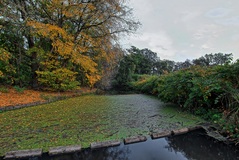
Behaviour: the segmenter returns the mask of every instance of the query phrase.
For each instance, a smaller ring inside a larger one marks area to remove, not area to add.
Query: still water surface
[[[51,157],[46,155],[41,158],[43,160],[239,160],[239,150],[230,146],[224,145],[226,144],[216,142],[212,139],[206,136],[204,132],[195,131],[190,133],[182,135],[166,138],[162,138],[154,140],[149,139],[145,142],[138,143],[127,145],[121,145],[117,147],[113,147],[96,150],[84,150],[80,153]]]

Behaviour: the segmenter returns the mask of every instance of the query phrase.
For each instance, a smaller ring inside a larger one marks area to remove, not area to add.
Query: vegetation
[[[239,130],[238,126],[239,114],[239,103],[238,99],[239,87],[238,89],[239,81],[238,76],[239,61],[231,65],[232,58],[232,54],[226,54],[220,53],[212,54],[208,54],[192,61],[188,60],[184,62],[175,62],[168,60],[160,60],[155,53],[147,49],[143,49],[141,50],[133,46],[127,51],[130,53],[124,56],[120,63],[118,73],[116,76],[114,83],[114,87],[118,90],[135,90],[141,92],[141,93],[152,94],[165,102],[171,102],[176,104],[185,110],[189,111],[204,118],[204,119],[212,121],[220,125],[223,129],[223,133],[231,139],[237,141],[239,144]]]
[[[12,89],[21,94],[29,87],[51,91],[64,91],[76,89],[80,86],[97,87],[103,89],[109,89],[112,81],[113,89],[129,91],[133,89],[145,93],[155,95],[165,102],[172,102],[178,105],[183,109],[219,124],[228,136],[239,143],[239,77],[239,61],[231,65],[232,54],[215,53],[206,55],[192,61],[176,62],[169,60],[161,60],[156,53],[148,49],[140,49],[132,46],[125,55],[118,42],[120,35],[132,33],[137,30],[139,23],[133,19],[131,9],[127,7],[125,0],[99,0],[95,1],[89,0],[80,1],[70,0],[32,0],[18,1],[0,0],[0,92],[4,94],[4,99],[12,100],[11,104],[24,104],[18,100],[5,96],[12,93]],[[114,102],[108,103],[113,97],[100,97],[101,101],[97,101],[98,97],[77,99],[64,101],[40,107],[11,112],[0,113],[1,131],[0,144],[4,147],[13,149],[16,144],[18,149],[35,147],[32,142],[44,148],[54,145],[68,144],[79,142],[84,138],[83,145],[88,145],[91,140],[98,140],[98,138],[116,138],[112,135],[130,135],[125,130],[141,133],[146,132],[146,129],[130,128],[128,124],[122,126],[115,123],[109,124],[109,116],[104,113],[116,115],[115,111],[134,114],[124,106],[114,107]],[[29,103],[39,99],[39,94],[36,100],[33,96],[24,101]],[[41,99],[51,99],[51,95],[41,95]],[[88,135],[87,131],[97,133],[97,135]],[[164,123],[171,120],[164,116]],[[12,86],[11,89],[2,86]],[[120,128],[113,128],[112,124]],[[154,125],[152,120],[149,125]],[[125,114],[129,117],[133,115]],[[125,120],[120,118],[115,120]],[[10,104],[5,102],[1,104]],[[103,119],[108,116],[107,120]],[[82,134],[78,135],[81,130]]]
[[[64,99],[68,97],[73,97],[81,95],[92,94],[95,92],[95,89],[91,89],[82,87],[79,89],[66,92],[54,92],[44,91],[40,91],[24,88],[20,88],[17,86],[13,87],[0,87],[0,110],[3,109],[3,110],[8,109],[9,106],[15,106],[22,105],[22,106],[35,103],[42,103],[55,101],[60,99]]]
[[[0,156],[10,150],[43,148],[45,152],[51,147],[76,144],[80,144],[84,147],[89,147],[91,142],[102,141],[113,139],[119,139],[142,134],[146,135],[153,132],[159,132],[159,129],[166,130],[179,129],[177,128],[192,126],[203,121],[199,118],[195,117],[190,114],[184,113],[172,106],[167,106],[157,99],[156,98],[138,94],[136,95],[127,95],[105,96],[88,95],[56,102],[50,104],[16,110],[12,111],[4,112],[0,114],[0,146],[1,144]]]
[[[239,130],[238,126],[239,118],[238,88],[239,82],[238,76],[239,62],[230,65],[229,64],[225,65],[207,67],[205,66],[195,66],[160,76],[139,76],[138,80],[134,82],[131,82],[131,86],[135,89],[139,91],[144,93],[156,95],[157,97],[165,102],[172,102],[179,105],[182,108],[195,114],[203,117],[204,119],[212,121],[218,124],[223,128],[223,132],[232,140],[239,142]]]
[[[30,85],[35,88],[41,88],[60,91],[70,90],[80,85],[86,85],[93,87],[96,82],[100,80],[101,76],[108,73],[117,65],[113,63],[119,56],[115,55],[122,51],[118,44],[118,39],[119,35],[131,33],[137,29],[139,22],[133,20],[131,10],[125,5],[125,1],[119,0],[113,1],[105,0],[93,1],[89,0],[83,1],[45,0],[33,0],[17,1],[1,0],[0,5],[0,84],[18,86],[22,87]],[[105,66],[109,66],[107,72]]]
[[[135,74],[140,75],[146,74],[149,75],[162,75],[184,69],[189,68],[193,66],[202,66],[206,67],[213,66],[228,64],[232,61],[232,54],[225,54],[221,53],[211,54],[207,54],[197,59],[191,60],[193,61],[187,60],[184,62],[176,62],[169,60],[161,60],[159,56],[158,58],[156,53],[148,49],[140,49],[133,46],[131,48],[127,50],[129,54],[126,54],[122,57],[120,62],[119,63],[118,73],[117,73],[113,83],[113,87],[118,90],[128,90],[132,89],[130,85],[130,82],[136,78]]]

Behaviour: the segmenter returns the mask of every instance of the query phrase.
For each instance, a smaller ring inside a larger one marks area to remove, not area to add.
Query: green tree
[[[157,53],[154,52],[148,49],[141,49],[141,50],[133,46],[131,48],[127,50],[132,57],[133,60],[135,65],[135,74],[153,74],[154,69],[154,65],[157,60]]]
[[[228,54],[218,53],[212,54],[213,53],[209,54],[205,54],[207,55],[201,57],[197,59],[195,59],[192,61],[194,65],[207,66],[219,65],[223,65],[231,62],[233,58],[233,57],[232,53]]]
[[[118,71],[116,75],[113,83],[113,87],[116,89],[121,90],[129,90],[130,87],[129,84],[132,80],[132,77],[135,71],[135,67],[134,60],[131,55],[125,55],[120,62],[119,65]]]
[[[165,73],[169,73],[173,71],[174,71],[175,67],[175,63],[174,61],[166,60],[159,60],[155,62],[154,65],[154,74],[156,74],[160,75]]]
[[[15,74],[15,68],[11,65],[9,61],[11,57],[11,54],[9,52],[2,48],[0,48],[0,82],[5,85],[8,84],[12,84],[13,82],[13,78],[14,77],[10,76]]]

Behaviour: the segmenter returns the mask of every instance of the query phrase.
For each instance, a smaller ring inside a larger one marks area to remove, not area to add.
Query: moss
[[[89,146],[91,142],[125,138],[131,136],[143,134],[144,135],[161,130],[172,129],[195,124],[201,119],[199,119],[187,114],[179,112],[174,107],[167,107],[166,105],[155,98],[143,95],[137,95],[124,95],[104,96],[88,95],[80,97],[72,98],[44,105],[0,113],[0,144],[1,148],[0,155],[2,155],[6,152],[12,150],[24,149],[43,148],[44,151],[48,151],[49,147],[76,144],[81,144],[84,148]]]

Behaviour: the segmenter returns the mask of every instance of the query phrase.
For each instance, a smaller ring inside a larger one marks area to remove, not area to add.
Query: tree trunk
[[[37,88],[38,86],[37,76],[36,72],[38,69],[39,65],[37,61],[37,52],[32,52],[31,55],[31,70],[32,76],[31,85],[33,88]],[[28,39],[29,48],[35,47],[34,46],[34,42],[33,37],[29,36],[28,36],[27,40]]]

